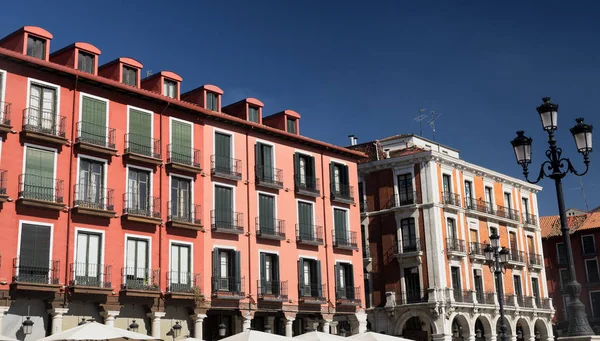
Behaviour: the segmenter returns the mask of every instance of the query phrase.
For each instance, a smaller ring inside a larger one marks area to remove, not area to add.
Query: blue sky
[[[100,64],[121,56],[130,56],[142,62],[148,71],[171,70],[183,76],[183,91],[205,84],[216,84],[225,91],[224,104],[248,97],[257,97],[265,103],[265,115],[289,108],[301,113],[301,134],[346,146],[348,134],[356,134],[360,142],[402,133],[418,133],[419,125],[413,119],[422,107],[442,113],[436,124],[436,141],[459,149],[463,159],[522,179],[509,142],[520,128],[534,139],[534,164],[539,165],[546,147],[546,137],[535,109],[545,95],[560,104],[558,140],[565,152],[580,167],[581,161],[568,130],[579,115],[596,126],[600,116],[593,101],[600,93],[599,44],[600,23],[597,19],[600,4],[592,1],[504,1],[494,4],[478,1],[269,1],[203,1],[115,1],[89,2],[27,0],[6,2],[0,24],[0,37],[24,25],[38,25],[53,33],[52,52],[75,41],[88,41],[102,50]],[[596,154],[592,154],[592,170],[583,180],[590,208],[600,205],[600,187]],[[565,179],[566,207],[585,208],[578,177],[570,176]],[[553,183],[545,179],[541,184],[547,189],[538,196],[542,215],[555,214],[557,210]],[[423,136],[431,138],[431,129],[425,124]]]

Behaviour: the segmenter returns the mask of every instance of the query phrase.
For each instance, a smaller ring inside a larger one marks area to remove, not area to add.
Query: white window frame
[[[108,129],[109,131],[109,120],[110,104],[110,100],[107,99],[102,97],[97,96],[82,92],[80,92],[79,101],[79,109],[77,122],[81,122],[82,120],[82,108],[83,98],[86,97],[97,100],[102,101],[106,103],[106,120],[105,124],[106,132],[106,141],[105,141],[108,145],[109,134]],[[77,137],[81,137],[81,132],[77,130]],[[129,116],[129,110],[126,115]]]
[[[123,267],[127,269],[127,249],[128,239],[131,238],[147,240],[148,242],[148,270],[149,270],[153,269],[152,264],[152,237],[143,235],[126,233],[125,235],[124,233],[124,250],[123,261],[124,259]]]
[[[169,190],[168,199],[170,203],[172,200],[172,191],[171,193],[172,185],[172,177],[176,177],[188,180],[190,181],[190,203],[191,209],[194,205],[194,178],[189,176],[179,174],[175,174],[169,173],[169,184],[168,192]],[[171,215],[170,211],[167,215]]]
[[[168,270],[170,274],[172,270],[171,265],[171,256],[172,246],[175,244],[184,245],[189,247],[190,249],[190,274],[194,274],[194,244],[191,242],[175,239],[169,239],[169,249]]]
[[[581,243],[582,253],[583,251],[584,255],[586,254],[585,252],[583,239],[586,237],[591,237],[593,241],[594,248],[594,252],[592,253],[595,253],[597,248],[596,247],[595,240],[595,236],[592,234],[587,234],[585,235],[581,235]],[[591,252],[590,254],[592,254]]]
[[[75,182],[78,186],[79,184],[80,167],[81,159],[87,159],[103,163],[103,194],[105,199],[107,199],[107,188],[109,187],[107,182],[108,180],[108,167],[107,160],[85,154],[78,154],[77,157],[76,180]],[[74,200],[79,200],[76,196]]]
[[[593,318],[599,318],[600,316],[595,316],[594,312],[592,296],[592,293],[600,293],[600,290],[592,290],[588,292],[590,308],[592,315]]]
[[[273,164],[273,168],[277,168],[276,155],[276,146],[274,143],[264,140],[260,139],[256,138],[258,139],[255,139],[255,144],[258,143],[271,146],[272,150],[272,156]],[[256,154],[255,157],[255,161],[254,161],[256,164]]]
[[[135,169],[145,171],[149,173],[149,197],[153,197],[153,174],[154,174],[152,169],[135,165],[131,165],[127,164],[126,167],[125,191],[125,193],[129,193],[128,182],[129,184],[129,170],[131,169]],[[152,210],[153,208],[153,200],[149,200],[149,209]],[[124,207],[127,208],[129,207]]]
[[[86,232],[101,235],[100,260],[101,263],[100,266],[104,266],[104,260],[106,244],[105,243],[105,231],[103,230],[95,229],[80,227],[75,227],[74,250],[72,259],[73,263],[76,263],[77,238],[79,232]]]
[[[60,96],[61,86],[56,84],[43,81],[33,78],[27,78],[27,87],[26,96],[27,94],[26,103],[26,108],[30,108],[30,101],[31,85],[36,83],[45,86],[55,88],[56,92],[55,114],[57,122],[60,120],[60,108],[61,110],[60,101]]]
[[[5,102],[6,87],[7,79],[7,74],[8,74],[5,70],[1,69],[0,68],[0,73],[2,76],[2,82],[0,85],[0,89],[2,89],[2,91],[0,91],[0,102]]]
[[[588,270],[588,262],[595,261],[596,263],[596,268],[599,274],[600,274],[600,270],[597,257],[592,258],[586,259],[585,258],[584,262],[586,274],[586,279],[587,283],[593,283],[591,282],[590,282]],[[593,282],[596,283],[598,282]]]
[[[273,193],[262,191],[256,191],[257,209],[257,216],[260,220],[260,213],[259,215],[260,209],[260,201],[259,199],[261,195],[269,196],[274,198],[274,219],[277,220],[278,218],[278,195]],[[259,227],[260,229],[260,224]]]
[[[226,135],[228,135],[231,137],[230,142],[231,159],[235,159],[235,133],[232,131],[227,130],[215,127],[214,129],[213,127],[213,142],[212,140],[213,148],[213,153],[211,154],[215,155],[216,153],[216,134],[218,133]]]
[[[150,114],[151,120],[151,132],[150,136],[151,140],[151,144],[150,148],[152,155],[154,152],[154,144],[152,140],[154,139],[154,112],[150,110],[145,109],[129,105],[127,105],[127,110],[126,125],[127,123],[126,129],[126,133],[129,134],[129,128],[130,112],[132,109]]]
[[[52,223],[39,222],[35,221],[23,220],[19,220],[18,240],[17,245],[17,257],[21,258],[20,257],[21,237],[23,224],[30,224],[35,225],[46,226],[50,228],[49,254],[49,261],[52,262],[53,246],[54,224]],[[17,267],[16,271],[16,275],[18,275],[19,268]]]
[[[336,206],[332,205],[332,214],[333,226],[334,236],[335,234],[335,223],[336,225],[335,218],[335,211],[336,209],[345,211],[346,219],[346,232],[348,232],[348,237],[350,237],[351,227],[349,208],[342,207],[340,206]]]
[[[236,186],[234,185],[229,184],[220,182],[213,182],[212,204],[212,210],[215,210],[216,194],[216,188],[217,186],[222,187],[227,187],[232,189],[232,213],[237,212],[236,209]]]
[[[192,122],[170,116],[169,119],[169,144],[173,145],[172,144],[172,138],[173,134],[172,132],[173,122],[175,121],[183,123],[190,125],[191,129],[191,145],[190,147],[193,152],[194,146],[194,123]],[[194,156],[192,152],[192,160]]]
[[[57,164],[58,149],[56,148],[47,147],[28,143],[24,143],[23,155],[22,168],[22,173],[20,174],[25,174],[26,166],[27,154],[27,150],[30,148],[39,149],[54,152],[54,162],[53,169],[54,167],[53,180],[53,191],[57,190],[56,189]],[[24,189],[24,182],[20,188],[23,192]]]

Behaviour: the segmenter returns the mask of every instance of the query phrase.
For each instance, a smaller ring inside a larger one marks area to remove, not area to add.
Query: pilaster
[[[146,314],[151,318],[151,335],[156,338],[160,338],[161,336],[161,318],[165,316],[167,314],[164,312],[154,312]]]
[[[48,311],[52,317],[51,322],[51,335],[53,335],[62,332],[62,323],[63,315],[67,313],[68,312],[68,308],[53,308]]]
[[[207,316],[206,314],[194,314],[190,315],[191,319],[194,320],[194,338],[201,340],[203,340],[203,320],[208,317]]]

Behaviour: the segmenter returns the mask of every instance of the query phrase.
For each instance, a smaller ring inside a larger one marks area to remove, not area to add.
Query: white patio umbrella
[[[253,330],[250,330],[230,336],[219,341],[289,341],[289,338],[275,334],[267,333],[259,331]]]
[[[313,331],[298,335],[293,338],[296,339],[308,341],[342,341],[347,340],[345,339],[347,338],[332,334],[330,334],[318,331]]]
[[[1,335],[0,336],[0,341],[18,341],[18,340],[8,337]]]
[[[393,336],[374,332],[364,332],[366,333],[358,334],[350,336],[350,339],[353,339],[357,341],[413,341],[408,339],[400,337]]]
[[[82,340],[80,341],[89,340],[159,340],[159,339],[146,335],[140,333],[136,333],[122,329],[108,326],[95,322],[90,322],[71,329],[37,340],[40,341],[69,341]]]

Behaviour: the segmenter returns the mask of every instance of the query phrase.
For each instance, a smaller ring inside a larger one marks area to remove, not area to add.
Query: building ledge
[[[179,228],[191,230],[200,231],[204,231],[203,225],[202,224],[198,224],[171,220],[167,222],[168,226],[174,228]]]
[[[101,295],[108,295],[112,293],[113,289],[110,283],[106,283],[107,287],[99,287],[85,286],[73,285],[69,286],[69,291],[73,294],[78,294]]]
[[[264,302],[287,302],[288,300],[288,296],[286,295],[265,294],[264,294],[259,294],[258,296],[258,300]]]
[[[87,215],[105,218],[111,218],[115,217],[116,213],[114,210],[105,210],[92,208],[88,208],[79,206],[75,206],[74,208],[73,206],[73,211],[78,214]]]
[[[177,171],[189,173],[194,174],[198,174],[202,173],[202,170],[199,165],[197,167],[190,165],[173,162],[171,162],[166,165],[168,167],[169,171]]]
[[[76,141],[75,146],[77,148],[78,152],[89,152],[100,155],[109,157],[118,155],[117,154],[117,150],[116,149],[103,146],[95,144],[79,141]]]
[[[245,293],[241,292],[231,292],[221,291],[217,291],[212,293],[212,297],[216,299],[231,300],[241,300],[245,298]]]
[[[128,221],[135,222],[157,225],[161,223],[162,222],[160,218],[136,215],[128,214],[123,214],[123,219]]]
[[[3,203],[8,201],[9,197],[7,194],[0,194],[0,203]]]
[[[244,232],[243,228],[232,227],[228,227],[218,226],[219,225],[211,227],[213,232],[228,234],[243,234]]]
[[[65,204],[63,203],[59,203],[55,202],[45,201],[34,199],[22,198],[20,198],[16,201],[22,205],[32,207],[45,209],[55,211],[61,211],[65,208]]]
[[[258,177],[256,177],[256,185],[259,186],[276,190],[283,189],[283,184],[282,182],[274,181],[270,181],[262,180]]]
[[[349,306],[356,307],[361,305],[361,300],[359,299],[337,299],[336,301],[336,305],[339,306]]]
[[[21,133],[24,138],[41,141],[57,145],[67,145],[69,142],[69,140],[63,137],[33,131],[23,130]]]
[[[301,303],[306,304],[316,304],[320,305],[328,303],[327,302],[326,298],[322,297],[300,297],[298,301]]]
[[[12,126],[7,124],[0,124],[0,134],[7,134],[11,132],[12,130]]]
[[[197,294],[193,292],[172,292],[170,291],[165,293],[165,295],[164,295],[166,299],[179,300],[190,300],[199,301],[204,300],[204,295],[202,294]]]
[[[44,284],[37,283],[11,282],[11,288],[18,291],[27,291],[50,292],[59,292],[62,285],[58,284],[50,284],[42,283]]]
[[[286,240],[285,235],[277,234],[261,233],[263,232],[258,231],[257,234],[257,238],[273,240]]]
[[[124,159],[127,161],[131,161],[143,163],[155,166],[163,164],[162,163],[162,159],[160,159],[149,156],[127,152],[124,155]]]
[[[231,172],[222,172],[217,170],[213,168],[210,174],[214,177],[225,179],[229,180],[238,181],[242,179],[242,175],[241,173]]]
[[[126,297],[140,297],[153,298],[157,298],[161,296],[161,292],[158,286],[154,289],[147,288],[150,290],[136,289],[123,288],[120,290],[120,294]]]
[[[296,194],[310,197],[314,197],[316,198],[320,196],[320,191],[315,189],[316,190],[311,190],[299,188],[296,188],[295,193],[296,191]]]
[[[354,204],[355,202],[353,198],[340,196],[336,196],[332,195],[331,197],[331,201],[344,204]]]

